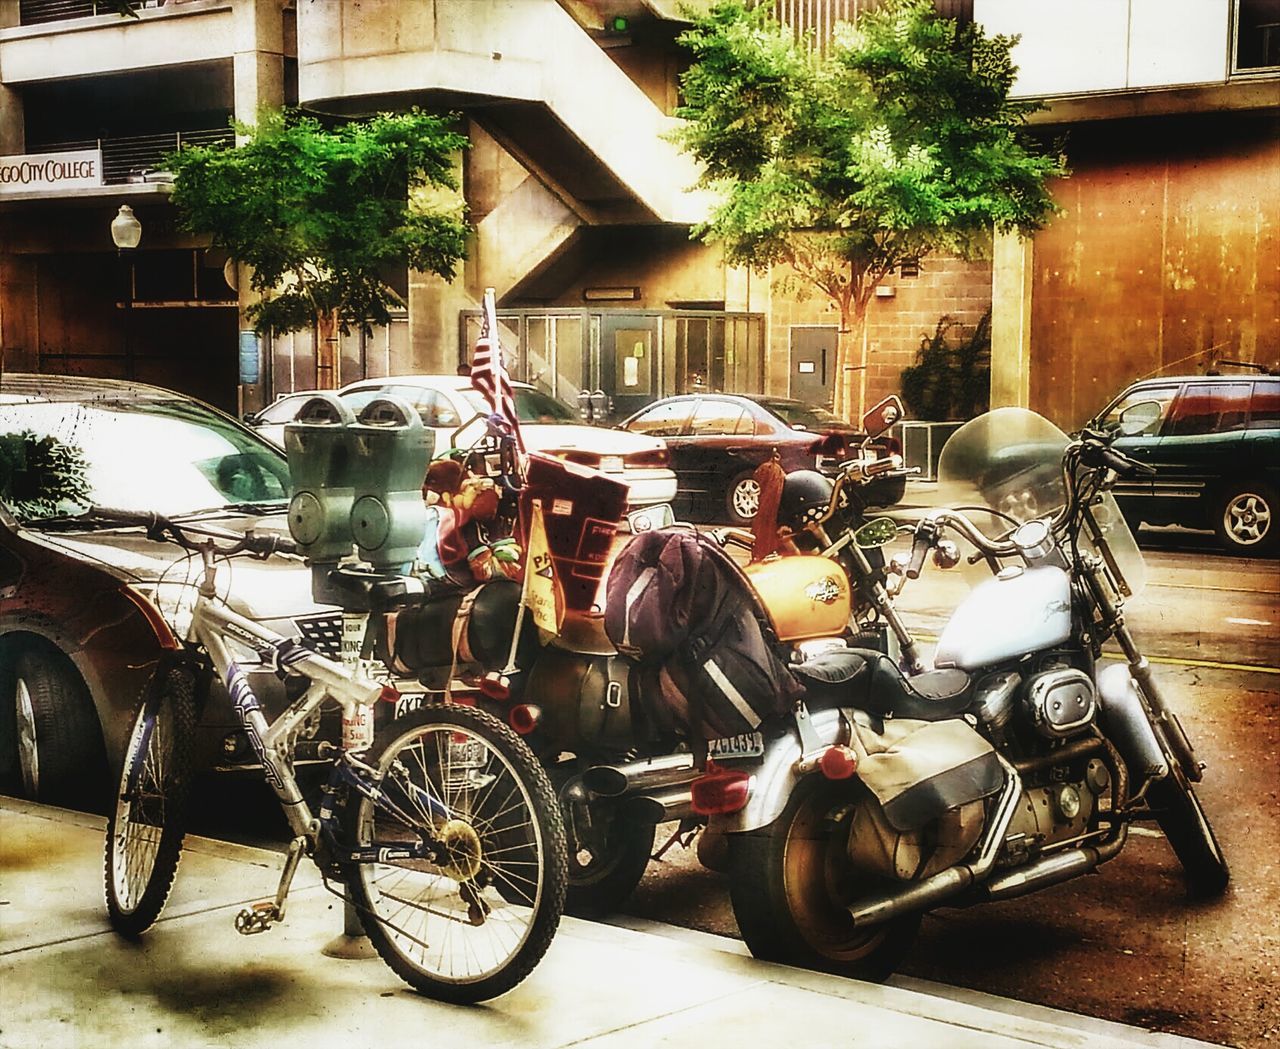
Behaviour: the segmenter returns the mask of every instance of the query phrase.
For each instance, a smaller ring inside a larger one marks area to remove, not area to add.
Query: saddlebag
[[[699,741],[755,730],[766,716],[784,712],[804,690],[775,652],[773,632],[742,571],[718,545],[689,529],[665,529],[637,534],[617,555],[607,581],[604,628],[617,650],[638,663],[639,688],[635,697],[654,728]]]
[[[951,810],[996,793],[1005,775],[994,748],[963,719],[956,718],[934,721],[894,718],[880,720],[859,712],[853,722],[850,743],[858,758],[858,775],[880,802],[886,821],[896,830],[906,832],[917,830]]]

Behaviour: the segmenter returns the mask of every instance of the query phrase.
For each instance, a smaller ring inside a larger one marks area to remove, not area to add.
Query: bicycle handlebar
[[[206,524],[177,523],[155,511],[138,511],[96,506],[90,508],[87,515],[100,520],[144,527],[151,537],[158,539],[169,538],[185,549],[193,551],[211,548],[213,553],[220,556],[231,556],[247,552],[263,557],[276,553],[295,554],[299,552],[297,544],[290,539],[277,535],[261,535],[253,533],[239,533]],[[187,533],[208,537],[206,541],[193,540]],[[228,545],[219,545],[218,540],[225,540]]]

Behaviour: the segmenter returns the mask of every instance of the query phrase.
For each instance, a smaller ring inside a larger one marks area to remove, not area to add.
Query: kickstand
[[[650,859],[661,860],[667,851],[678,841],[684,849],[689,847],[700,828],[699,823],[686,827],[685,823],[681,822],[671,836]]]

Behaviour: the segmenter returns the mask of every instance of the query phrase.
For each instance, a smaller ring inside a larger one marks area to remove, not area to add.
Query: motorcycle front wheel
[[[1149,802],[1157,821],[1184,870],[1189,895],[1198,898],[1211,898],[1225,891],[1230,876],[1227,862],[1193,786],[1183,781],[1176,771],[1153,785],[1148,792]]]
[[[762,830],[729,836],[729,876],[733,911],[745,941],[754,956],[863,980],[882,981],[896,970],[914,942],[921,916],[913,913],[869,928],[855,928],[847,905],[885,886],[883,881],[858,871],[849,860],[847,845],[853,806],[864,799],[844,783],[834,783],[818,775],[801,781],[780,817]]]

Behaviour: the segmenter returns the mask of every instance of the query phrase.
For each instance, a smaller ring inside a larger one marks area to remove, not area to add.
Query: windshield
[[[0,404],[0,497],[17,519],[29,523],[56,516],[80,514],[93,505],[132,510],[153,511],[169,516],[243,503],[285,506],[289,497],[289,472],[284,456],[227,419],[191,401],[176,399],[170,401]]]
[[[514,390],[517,417],[521,423],[540,424],[578,423],[579,419],[571,410],[551,397],[531,388],[519,387]],[[493,410],[481,392],[471,389],[464,389],[460,392],[469,405],[478,413],[487,415]]]
[[[848,429],[848,424],[832,413],[820,407],[811,407],[799,402],[781,401],[760,401],[761,405],[782,419],[787,425],[808,430],[823,430],[831,428]]]
[[[1017,523],[1052,515],[1065,503],[1066,493],[1061,470],[1062,456],[1069,443],[1068,436],[1046,418],[1023,408],[998,408],[967,423],[948,439],[941,452],[938,470],[938,499],[941,505],[971,509],[970,518],[990,537],[1004,536]],[[1091,510],[1133,592],[1138,593],[1145,579],[1144,561],[1112,495],[1106,494]],[[1081,529],[1081,547],[1093,548]],[[981,512],[989,508],[1000,513]]]

